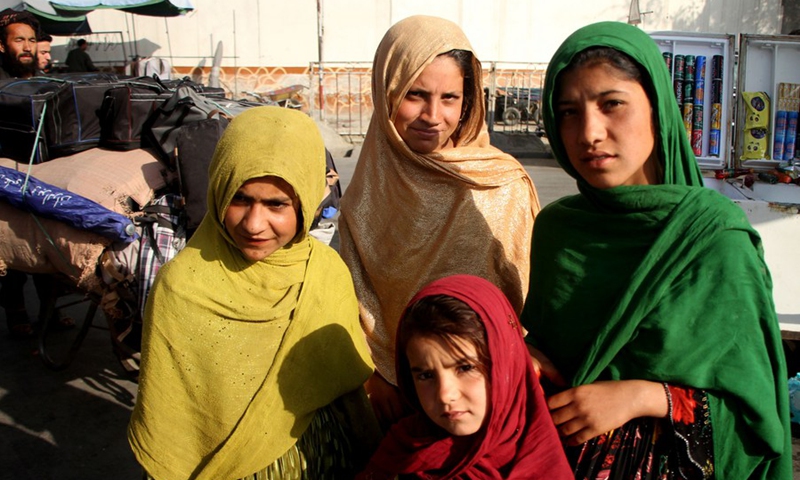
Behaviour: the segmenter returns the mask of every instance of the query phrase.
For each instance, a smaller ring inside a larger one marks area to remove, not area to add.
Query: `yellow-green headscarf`
[[[243,477],[264,468],[290,448],[305,430],[317,409],[361,386],[373,370],[358,320],[358,309],[350,275],[336,252],[308,236],[309,225],[325,187],[325,151],[316,124],[303,113],[279,107],[260,107],[246,111],[231,121],[218,145],[209,172],[208,213],[185,249],[160,270],[148,300],[144,325],[139,393],[127,435],[134,453],[146,471],[156,479],[230,479]],[[290,183],[300,201],[304,221],[294,241],[259,262],[246,261],[223,226],[223,217],[234,194],[246,180],[275,175]]]

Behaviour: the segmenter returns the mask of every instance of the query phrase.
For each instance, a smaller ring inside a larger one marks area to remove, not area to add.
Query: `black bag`
[[[207,210],[208,171],[217,143],[221,137],[228,123],[226,118],[202,120],[188,124],[179,130],[176,136],[176,143],[177,153],[175,157],[178,175],[180,192],[183,199],[187,230],[192,233],[199,225]]]
[[[101,132],[101,125],[99,113],[105,96],[105,92],[117,82],[116,76],[112,75],[85,74],[80,77],[74,76],[70,80],[66,80],[68,86],[68,90],[57,93],[56,110],[57,116],[49,126],[54,130],[48,132],[48,147],[51,158],[69,155],[99,146]]]
[[[10,80],[0,84],[0,155],[27,162],[35,145],[37,149],[34,156],[34,163],[39,163],[92,148],[99,144],[100,134],[100,122],[98,113],[106,91],[113,83],[111,78],[74,76],[69,79],[50,77],[38,77]],[[41,129],[38,144],[35,138]],[[39,129],[39,121],[44,122]],[[42,115],[46,104],[46,113]]]
[[[142,133],[144,124],[149,117],[158,107],[162,103],[170,98],[173,92],[160,82],[150,77],[144,77],[127,80],[107,90],[100,111],[101,125],[100,146],[111,149],[120,150],[130,150],[140,148],[142,144]]]
[[[173,95],[151,114],[144,126],[143,137],[143,146],[155,149],[161,161],[173,170],[177,168],[174,151],[177,144],[176,140],[181,128],[198,121],[210,119],[231,118],[256,104],[246,102],[209,98],[198,93],[192,85],[182,84],[176,90]]]
[[[182,86],[190,86],[195,92],[204,97],[219,100],[226,100],[226,93],[224,89],[220,87],[211,87],[193,81],[190,77],[186,76],[180,79],[162,80],[158,81],[169,90],[173,92]]]
[[[49,160],[50,156],[47,147],[47,130],[41,129],[39,141],[36,143],[38,127],[41,122],[43,126],[47,121],[42,115],[45,104],[49,112],[45,112],[51,119],[57,92],[67,88],[66,84],[48,81],[32,81],[17,79],[11,79],[0,82],[0,155],[22,162],[29,162],[35,144],[32,163],[39,163]]]

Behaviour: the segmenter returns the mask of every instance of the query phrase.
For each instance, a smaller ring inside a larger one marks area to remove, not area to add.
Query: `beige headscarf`
[[[394,115],[406,93],[417,77],[438,55],[456,49],[473,51],[468,41],[457,24],[435,17],[415,16],[400,21],[387,31],[375,55],[372,84],[374,112],[354,175],[341,201],[341,255],[351,270],[359,299],[362,326],[366,332],[376,366],[383,376],[394,383],[394,343],[396,328],[403,308],[417,291],[432,280],[455,274],[471,274],[485,278],[501,288],[517,311],[521,311],[528,286],[530,244],[534,217],[540,207],[533,184],[523,167],[512,157],[490,146],[484,120],[485,112],[480,63],[474,56],[474,95],[471,112],[463,121],[455,148],[425,155],[414,153],[402,140],[393,123]]]
[[[313,121],[300,112],[278,107],[258,107],[240,114],[228,126],[216,150],[210,171],[207,215],[185,249],[160,270],[146,307],[138,397],[127,436],[138,461],[157,480],[196,478],[220,480],[239,478],[263,469],[290,448],[307,428],[316,410],[344,394],[360,387],[373,371],[358,319],[357,303],[349,273],[335,251],[308,236],[309,225],[325,188],[325,154],[321,136]],[[267,176],[281,177],[292,186],[301,203],[304,222],[293,242],[255,264],[244,258],[223,226],[223,217],[234,194],[246,180]]]

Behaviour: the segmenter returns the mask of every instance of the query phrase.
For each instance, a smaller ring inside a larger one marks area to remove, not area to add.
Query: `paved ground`
[[[10,340],[6,334],[4,311],[0,310],[0,450],[0,480],[73,480],[100,479],[131,480],[140,479],[140,471],[128,447],[125,435],[126,425],[135,400],[136,384],[126,378],[121,367],[112,353],[107,331],[100,328],[105,322],[99,313],[74,361],[65,371],[55,372],[46,368],[39,357],[35,341]],[[576,191],[574,183],[550,158],[522,158],[522,162],[535,181],[542,205]],[[351,157],[336,159],[343,186],[348,185],[358,154],[357,148]],[[75,335],[74,331],[55,334],[51,356],[58,356],[58,347],[64,348]],[[35,293],[29,281],[26,296],[30,314],[36,312]],[[85,304],[69,308],[69,313],[77,319],[85,312]]]

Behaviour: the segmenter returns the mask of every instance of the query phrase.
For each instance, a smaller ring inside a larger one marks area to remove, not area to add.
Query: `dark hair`
[[[0,11],[0,38],[5,45],[6,40],[7,28],[10,25],[16,23],[21,23],[26,24],[31,27],[38,36],[40,32],[40,26],[38,21],[29,11],[18,11],[8,8]]]
[[[575,55],[569,65],[560,72],[558,81],[556,83],[556,99],[560,93],[559,88],[561,77],[570,72],[583,67],[605,64],[609,65],[619,71],[625,77],[629,80],[635,81],[643,86],[649,98],[654,98],[652,94],[653,90],[649,76],[645,69],[635,61],[628,55],[613,48],[607,47],[592,47],[584,50]]]
[[[461,115],[461,119],[468,118],[474,106],[473,101],[476,94],[475,87],[475,77],[476,75],[474,63],[474,57],[471,51],[454,49],[439,55],[440,56],[446,56],[453,59],[460,68],[464,78],[463,85],[463,101]],[[461,126],[459,126],[454,133],[457,139],[460,134]]]
[[[83,45],[87,43],[88,42],[84,39],[82,38],[78,40],[77,40],[76,44],[78,47],[82,47]]]
[[[409,387],[414,385],[405,351],[411,338],[417,336],[442,339],[453,351],[463,355],[463,349],[456,343],[456,339],[469,342],[476,348],[477,360],[476,368],[488,378],[491,362],[489,355],[485,328],[478,314],[464,302],[448,295],[439,294],[423,297],[408,308],[402,317],[398,331],[399,373]],[[415,402],[416,407],[420,407],[415,395],[409,395]]]
[[[37,38],[37,42],[52,42],[53,38],[53,37],[45,32],[41,31],[40,30],[39,35]]]

